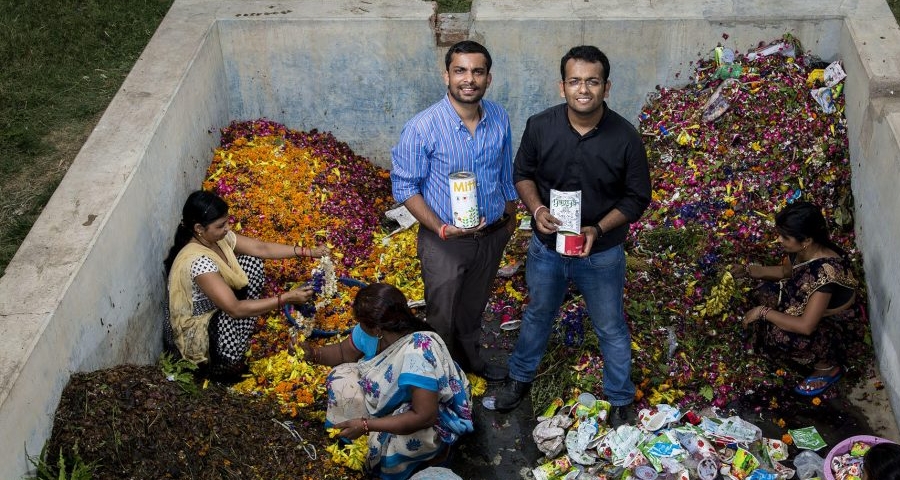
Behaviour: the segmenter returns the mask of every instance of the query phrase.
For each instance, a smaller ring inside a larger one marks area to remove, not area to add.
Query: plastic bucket
[[[839,456],[848,453],[853,443],[860,441],[872,445],[883,443],[895,443],[891,441],[880,437],[868,435],[857,435],[845,439],[834,446],[829,452],[825,458],[823,467],[824,477],[827,480],[836,480],[832,471],[832,460],[835,456]]]

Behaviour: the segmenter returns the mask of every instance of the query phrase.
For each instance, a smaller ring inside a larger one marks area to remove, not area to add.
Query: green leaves
[[[194,380],[193,372],[198,368],[196,364],[182,358],[175,360],[171,354],[167,353],[163,353],[160,357],[159,363],[163,373],[168,381],[176,381],[178,385],[186,394],[195,395],[199,393],[199,389]]]
[[[72,450],[71,458],[67,458],[61,448],[55,465],[49,463],[48,454],[46,445],[43,447],[40,455],[36,457],[28,456],[28,460],[35,468],[35,476],[26,477],[26,480],[91,480],[93,477],[93,473],[99,465],[97,462],[86,463],[81,457],[78,450],[77,441]]]

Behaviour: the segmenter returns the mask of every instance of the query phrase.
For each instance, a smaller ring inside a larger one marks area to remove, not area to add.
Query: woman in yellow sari
[[[168,350],[179,352],[182,357],[206,368],[211,375],[229,377],[242,373],[246,367],[244,356],[259,315],[280,308],[285,304],[303,304],[313,296],[312,287],[300,287],[273,297],[259,298],[264,283],[262,259],[279,259],[303,256],[319,257],[329,253],[325,247],[307,248],[256,240],[231,231],[227,203],[215,194],[207,191],[195,191],[189,195],[182,209],[182,218],[175,235],[174,243],[164,263],[168,279],[168,299],[164,329],[164,339]]]

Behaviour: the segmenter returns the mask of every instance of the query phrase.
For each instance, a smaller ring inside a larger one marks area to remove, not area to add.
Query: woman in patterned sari
[[[757,345],[764,351],[784,358],[811,370],[808,376],[795,387],[795,392],[808,396],[819,395],[837,381],[843,373],[847,351],[862,343],[864,336],[864,325],[857,317],[859,310],[856,300],[857,281],[845,252],[830,239],[824,217],[819,206],[806,202],[797,202],[788,205],[776,215],[775,222],[780,242],[788,256],[785,264],[776,266],[748,265],[746,273],[752,278],[770,281],[767,285],[778,287],[761,290],[761,304],[749,310],[743,318],[743,325],[753,329]]]
[[[361,289],[354,300],[353,311],[358,324],[347,339],[319,348],[301,344],[307,358],[314,362],[335,367],[327,378],[328,400],[325,426],[340,429],[340,437],[351,440],[367,434],[369,448],[365,467],[371,476],[387,479],[407,479],[420,468],[439,463],[449,456],[449,448],[460,436],[473,430],[470,387],[465,374],[452,359],[442,338],[412,313],[403,294],[396,287],[376,282]]]

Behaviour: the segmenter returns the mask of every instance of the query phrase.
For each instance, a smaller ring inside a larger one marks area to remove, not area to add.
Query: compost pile
[[[356,472],[348,470],[328,460],[325,449],[331,442],[319,421],[286,417],[273,399],[235,394],[222,384],[197,385],[196,393],[187,392],[181,382],[168,380],[159,366],[121,366],[115,368],[73,375],[63,394],[55,419],[52,437],[46,448],[46,463],[56,465],[62,451],[68,468],[75,466],[75,450],[85,464],[95,463],[94,479],[149,479],[153,478],[230,479],[284,479],[365,478]],[[295,423],[296,437],[284,425],[287,420]]]

